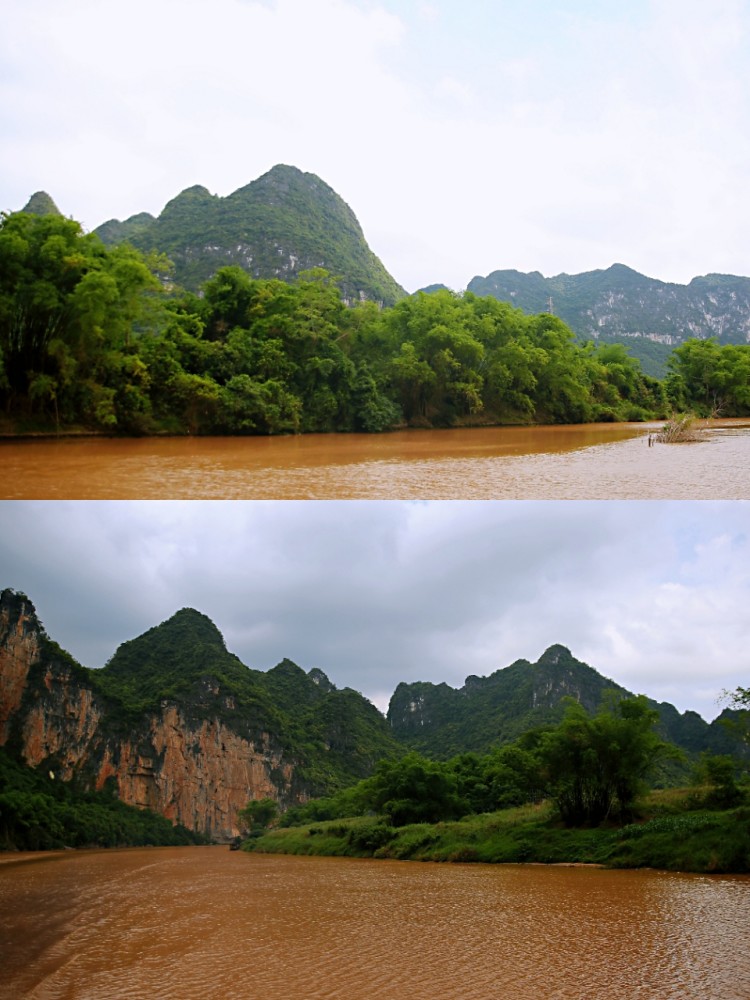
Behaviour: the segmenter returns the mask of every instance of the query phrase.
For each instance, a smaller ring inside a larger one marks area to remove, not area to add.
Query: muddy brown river
[[[7,1000],[316,1000],[503,1000],[746,1000],[750,995],[750,878],[539,866],[448,865],[251,855],[211,847],[79,852],[0,864],[0,995]]]
[[[397,432],[383,435],[310,435],[275,438],[197,438],[0,440],[0,499],[625,499],[750,499],[750,420],[714,422],[698,443],[648,446],[648,438],[659,425],[619,424]]]

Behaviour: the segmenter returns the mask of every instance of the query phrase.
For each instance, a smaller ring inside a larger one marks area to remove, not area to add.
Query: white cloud
[[[451,75],[446,75],[441,78],[438,83],[436,89],[436,93],[439,98],[444,98],[453,102],[460,107],[469,107],[471,103],[475,98],[471,87],[463,81]]]
[[[183,188],[198,182],[224,196],[282,161],[319,174],[353,207],[371,244],[397,279],[411,289],[439,280],[459,289],[474,275],[501,267],[571,273],[621,261],[655,277],[683,281],[710,271],[747,272],[746,240],[750,211],[743,196],[750,149],[750,66],[746,59],[750,13],[742,0],[723,0],[712,6],[668,0],[604,6],[573,0],[554,6],[469,4],[458,10],[444,0],[406,5],[345,0],[250,2],[238,0],[108,3],[11,0],[6,6],[0,52],[5,71],[0,86],[0,128],[13,156],[5,159],[0,179],[2,208],[19,208],[36,188],[48,190],[64,210],[89,226],[144,210],[156,213]]]

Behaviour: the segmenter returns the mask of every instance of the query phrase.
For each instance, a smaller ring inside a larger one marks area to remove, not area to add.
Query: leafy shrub
[[[394,828],[381,822],[376,822],[354,827],[349,831],[347,840],[350,846],[355,850],[370,854],[374,853],[394,838],[396,832]]]

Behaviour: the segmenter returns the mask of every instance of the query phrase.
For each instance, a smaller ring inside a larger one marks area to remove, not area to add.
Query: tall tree
[[[660,738],[654,729],[658,714],[643,696],[618,700],[614,698],[593,717],[578,702],[570,701],[561,724],[543,736],[539,749],[541,761],[551,795],[555,800],[564,821],[571,825],[589,824],[596,825],[611,817],[628,818],[645,778],[658,761],[677,752]]]

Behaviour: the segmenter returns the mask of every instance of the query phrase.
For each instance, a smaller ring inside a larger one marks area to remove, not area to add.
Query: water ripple
[[[262,1000],[410,1000],[510,998],[514,1000],[588,1000],[605,996],[610,1000],[746,1000],[750,993],[750,879],[532,866],[473,866],[251,856],[215,847],[79,854],[48,865],[5,866],[0,872],[0,935],[5,967],[4,997],[38,1000]],[[35,923],[40,932],[34,941],[22,927]],[[54,928],[44,924],[46,914],[58,915]]]
[[[715,429],[694,444],[648,447],[648,427],[625,425],[530,428],[479,428],[468,431],[402,432],[391,435],[316,435],[279,439],[229,438],[0,442],[4,473],[4,499],[421,499],[750,499],[750,430],[746,421]]]

